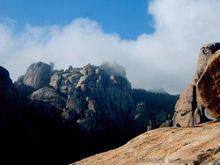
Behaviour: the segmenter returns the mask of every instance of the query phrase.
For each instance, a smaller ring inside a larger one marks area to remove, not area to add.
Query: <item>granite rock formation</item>
[[[41,62],[33,63],[27,70],[24,76],[22,76],[13,84],[10,79],[8,71],[1,67],[0,72],[0,113],[2,114],[0,120],[0,130],[6,135],[2,142],[7,146],[13,141],[19,143],[9,148],[14,151],[12,155],[18,155],[22,160],[17,162],[30,164],[29,159],[34,159],[36,164],[49,163],[55,162],[61,164],[66,164],[71,162],[96,153],[120,146],[133,137],[143,132],[163,126],[171,126],[172,124],[168,122],[173,114],[173,110],[177,97],[164,93],[156,93],[138,89],[133,89],[130,82],[126,79],[126,73],[124,68],[116,63],[111,64],[107,63],[97,66],[89,64],[81,68],[74,68],[71,66],[65,70],[53,70],[53,64],[49,65]],[[22,153],[19,148],[24,148]],[[26,158],[21,156],[26,154]],[[10,142],[6,139],[12,139]]]
[[[39,63],[34,63],[31,65],[30,65],[25,74],[22,78],[25,85],[33,87],[34,89],[38,89],[42,87],[47,86],[49,83],[52,70],[52,68],[51,66],[41,62],[37,62]]]
[[[71,165],[112,165],[114,164],[121,165],[148,164],[148,165],[163,164],[173,164],[177,165],[192,164],[204,164],[202,165],[211,164],[220,164],[220,148],[219,144],[220,128],[220,123],[205,123],[197,127],[179,128],[162,128],[150,131],[140,135],[131,140],[126,144],[118,148],[99,154],[95,155],[74,163]]]
[[[218,84],[219,64],[218,60],[219,58],[218,51],[220,48],[220,43],[214,43],[212,44],[208,44],[202,47],[200,53],[198,62],[195,74],[191,83],[180,96],[180,97],[175,107],[175,112],[173,118],[173,122],[174,126],[193,126],[197,124],[205,122],[215,118],[219,118],[218,114],[216,113],[218,108],[217,104],[219,103],[218,94],[219,82]],[[216,103],[210,103],[214,101]],[[208,114],[211,113],[211,117],[210,114]]]
[[[132,89],[130,82],[127,79],[125,69],[117,63],[110,64],[106,62],[99,66],[89,64],[81,68],[74,68],[71,66],[65,70],[53,70],[50,65],[39,62],[31,65],[27,70],[25,75],[20,77],[15,84],[22,96],[26,96],[28,102],[41,102],[50,107],[50,109],[56,109],[56,113],[58,112],[62,121],[76,124],[82,132],[87,134],[85,136],[107,132],[112,134],[120,132],[121,136],[133,135],[144,131],[159,127],[173,112],[173,105],[176,100],[176,96],[172,96],[166,93],[160,93],[148,92],[144,90],[140,90]],[[158,103],[163,100],[165,104]],[[139,106],[144,103],[144,106]],[[49,114],[53,114],[51,111]]]
[[[206,111],[210,116],[210,118],[216,119],[220,119],[220,51],[217,51],[210,57],[206,66],[203,73],[197,83],[197,93],[199,100],[203,106],[204,106]]]

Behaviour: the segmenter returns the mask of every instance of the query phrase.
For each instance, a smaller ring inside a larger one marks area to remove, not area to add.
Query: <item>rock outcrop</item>
[[[34,89],[38,89],[42,87],[50,85],[49,84],[50,78],[52,70],[52,66],[46,64],[41,62],[37,62],[39,63],[34,63],[31,65],[30,65],[25,74],[22,78],[23,82],[25,85],[33,87]]]
[[[208,44],[201,48],[198,63],[195,74],[191,83],[180,96],[180,97],[175,107],[175,113],[173,117],[173,122],[174,126],[191,126],[208,121],[215,118],[219,118],[218,113],[218,108],[217,104],[219,104],[218,94],[219,82],[218,84],[219,78],[218,76],[219,72],[219,54],[218,50],[220,49],[220,43],[214,43],[212,44]],[[210,112],[211,118],[209,115]]]
[[[220,119],[220,50],[219,50],[209,58],[209,60],[203,73],[197,83],[197,93],[200,103],[205,107],[207,112],[209,113],[211,118],[218,119]]]
[[[36,164],[45,164],[52,161],[59,164],[66,164],[93,154],[108,150],[119,146],[123,144],[133,137],[143,132],[163,126],[171,126],[170,118],[173,114],[173,110],[177,97],[164,93],[158,93],[132,88],[131,83],[127,80],[125,69],[116,63],[111,64],[107,63],[97,66],[89,64],[81,68],[74,68],[71,66],[65,70],[53,70],[53,66],[40,62],[32,64],[23,75],[13,84],[9,77],[8,71],[1,67],[0,72],[0,131],[7,136],[2,140],[0,135],[0,142],[3,142],[7,147],[13,141],[19,144],[8,148],[14,151],[12,155],[19,155],[21,164],[25,163],[30,164],[28,158],[36,160]],[[9,156],[10,151],[5,153]],[[1,156],[6,158],[5,154]],[[25,154],[26,157],[20,156]],[[22,147],[24,151],[20,151]]]
[[[116,164],[121,165],[146,164],[205,164],[220,164],[220,147],[219,143],[220,131],[220,123],[208,123],[206,124],[198,125],[198,127],[178,128],[162,128],[150,131],[138,136],[130,141],[126,144],[116,149],[92,156],[77,162],[73,163],[73,165],[99,165],[103,164],[110,165]]]
[[[65,70],[52,70],[52,66],[41,62],[31,64],[23,77],[22,75],[15,84],[23,97],[27,98],[27,104],[31,103],[34,107],[38,106],[41,107],[39,111],[44,115],[48,116],[50,113],[53,118],[52,112],[54,107],[54,112],[56,115],[58,110],[61,119],[60,120],[78,125],[83,134],[86,133],[86,136],[97,134],[112,134],[119,133],[121,137],[129,135],[129,136],[133,136],[144,131],[153,129],[158,127],[173,114],[173,106],[176,100],[176,96],[172,96],[166,93],[160,94],[162,93],[147,92],[144,90],[141,92],[132,88],[130,83],[127,79],[125,69],[117,63],[110,64],[106,62],[99,66],[89,64],[81,68],[74,68],[71,66]],[[165,104],[159,103],[159,102],[163,97]],[[46,109],[44,108],[42,104],[45,104]],[[141,109],[140,104],[144,104]],[[159,101],[152,101],[155,99]]]

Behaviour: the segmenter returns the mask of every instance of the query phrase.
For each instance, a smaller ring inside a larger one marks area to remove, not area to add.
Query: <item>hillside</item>
[[[220,164],[220,146],[219,142],[220,138],[220,122],[215,123],[208,123],[199,125],[195,127],[177,128],[161,128],[147,132],[133,139],[126,144],[116,149],[89,157],[78,162],[72,164],[72,165],[113,164],[121,165],[136,164],[160,164],[164,163],[185,164],[206,164],[210,163],[215,164]]]

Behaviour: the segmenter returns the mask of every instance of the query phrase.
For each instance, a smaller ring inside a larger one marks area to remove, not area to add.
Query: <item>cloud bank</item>
[[[147,8],[147,12],[153,16],[155,32],[152,34],[143,34],[135,40],[128,40],[122,39],[119,35],[105,33],[100,26],[98,22],[84,18],[77,19],[64,26],[55,25],[39,27],[28,25],[23,32],[17,33],[13,25],[3,22],[0,23],[0,64],[9,70],[14,81],[19,75],[24,74],[27,67],[32,63],[37,61],[50,62],[55,62],[55,68],[66,68],[70,65],[77,67],[90,63],[98,65],[105,61],[115,61],[126,68],[128,78],[134,87],[149,89],[152,88],[163,88],[172,93],[179,93],[191,80],[195,67],[200,47],[206,43],[220,41],[220,12],[219,8],[220,4],[220,0],[153,0]]]

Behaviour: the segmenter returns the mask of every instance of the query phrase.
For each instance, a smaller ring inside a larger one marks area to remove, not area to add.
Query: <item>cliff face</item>
[[[110,164],[108,165],[116,164],[120,165],[147,164],[208,164],[219,164],[220,152],[219,138],[220,136],[220,123],[209,123],[203,124],[197,127],[179,128],[162,128],[150,131],[138,136],[130,141],[126,144],[116,149],[96,155],[90,157],[82,160],[78,162],[73,163],[73,165],[93,165]]]
[[[220,71],[219,66],[220,52],[218,51],[220,48],[220,43],[215,43],[211,44],[208,44],[201,48],[201,49],[197,66],[192,82],[188,86],[182,93],[179,99],[176,104],[175,108],[175,112],[173,118],[173,122],[174,126],[192,126],[201,123],[203,123],[210,120],[219,119],[219,90],[219,77]]]

